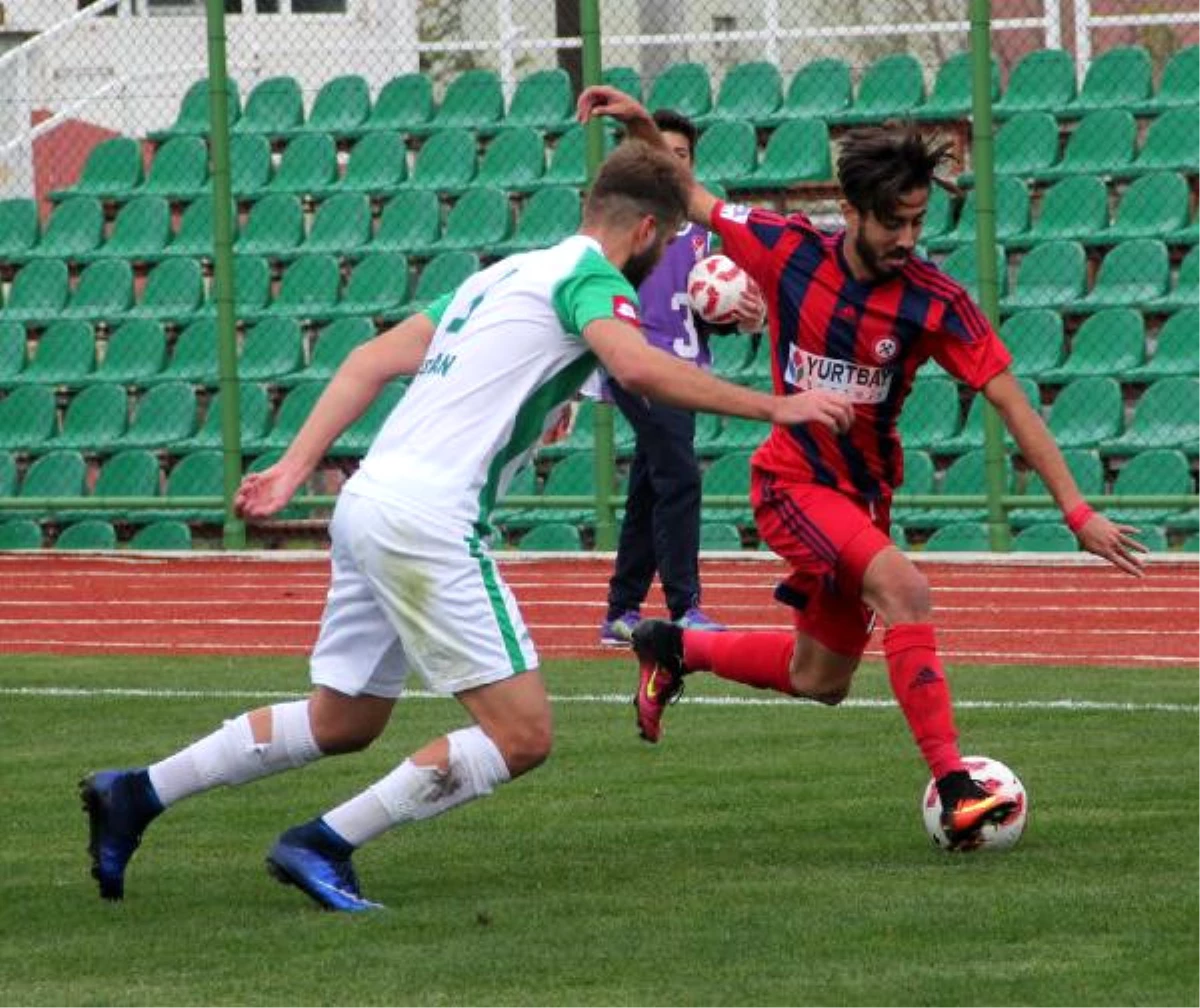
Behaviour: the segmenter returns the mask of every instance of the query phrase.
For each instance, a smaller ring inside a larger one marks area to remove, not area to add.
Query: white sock
[[[449,762],[445,772],[435,767],[420,766],[408,760],[363,792],[324,815],[325,824],[356,848],[397,824],[431,818],[476,798],[490,794],[496,785],[510,780],[509,770],[498,748],[478,725],[448,734]]]
[[[225,722],[221,728],[173,755],[148,767],[149,779],[162,805],[166,807],[181,799],[220,785],[234,786],[284,770],[301,766],[322,757],[311,732],[306,700],[272,705],[272,733],[270,741],[262,743],[255,742],[247,714]]]

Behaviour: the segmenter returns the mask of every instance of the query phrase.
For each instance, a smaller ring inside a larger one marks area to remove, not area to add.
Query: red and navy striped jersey
[[[856,418],[847,434],[838,435],[817,424],[775,427],[753,457],[753,464],[785,480],[830,486],[864,501],[888,498],[903,479],[903,455],[896,424],[918,368],[931,357],[954,376],[977,390],[1008,367],[1012,358],[983,314],[958,283],[927,261],[914,257],[893,277],[879,282],[856,281],[841,253],[844,233],[824,234],[802,215],[783,216],[767,210],[717,202],[712,215],[711,228],[720,235],[724,251],[759,283],[767,302],[774,388],[778,395],[813,389],[835,390],[853,398]]]

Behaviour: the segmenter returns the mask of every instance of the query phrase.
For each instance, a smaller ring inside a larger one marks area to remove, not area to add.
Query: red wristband
[[[1081,503],[1065,515],[1065,522],[1071,532],[1077,535],[1093,516],[1095,512],[1086,501]]]

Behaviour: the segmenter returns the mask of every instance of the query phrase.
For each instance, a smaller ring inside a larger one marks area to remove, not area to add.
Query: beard
[[[643,252],[632,254],[622,269],[622,273],[635,289],[639,288],[643,282],[656,266],[661,256],[657,243]]]
[[[908,258],[908,253],[898,251],[891,253],[902,258],[889,261],[883,257],[868,243],[861,232],[856,236],[855,245],[855,250],[861,261],[876,280],[885,280],[895,277],[900,271]]]

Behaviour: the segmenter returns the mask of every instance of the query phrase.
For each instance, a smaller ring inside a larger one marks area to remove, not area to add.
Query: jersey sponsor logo
[[[841,393],[855,403],[878,404],[887,399],[895,372],[891,369],[867,366],[852,362],[824,357],[792,346],[784,378],[788,384],[800,391],[820,390]]]
[[[622,295],[614,295],[612,303],[612,312],[615,317],[640,328],[641,322],[637,307],[630,299]]]
[[[706,234],[694,234],[691,239],[694,258],[697,262],[706,255],[708,243]]]
[[[435,355],[424,359],[417,373],[418,376],[430,375],[437,376],[445,376],[456,361],[456,355],[440,352]]]
[[[720,213],[721,217],[736,223],[745,223],[750,215],[752,207],[741,204],[723,204]]]

